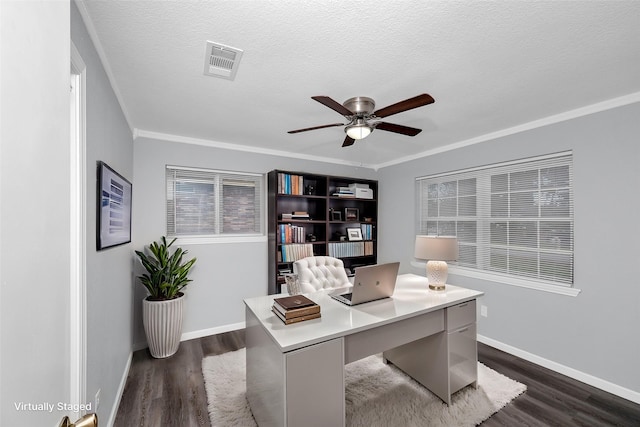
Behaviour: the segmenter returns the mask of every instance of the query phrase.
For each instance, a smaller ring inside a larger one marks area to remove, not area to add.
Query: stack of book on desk
[[[272,310],[277,317],[286,324],[296,323],[321,317],[320,306],[308,298],[302,295],[292,295],[294,296],[283,297],[274,299]]]

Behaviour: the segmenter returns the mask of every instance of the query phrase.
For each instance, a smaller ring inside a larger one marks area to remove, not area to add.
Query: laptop
[[[385,298],[392,296],[395,288],[396,280],[399,268],[399,262],[393,262],[391,263],[381,264],[359,267],[355,269],[354,285],[351,292],[347,293],[330,295],[333,298],[347,305],[351,306]]]

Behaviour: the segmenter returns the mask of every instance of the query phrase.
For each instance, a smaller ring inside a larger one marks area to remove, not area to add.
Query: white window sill
[[[267,243],[267,236],[263,235],[253,236],[244,236],[238,235],[236,236],[212,237],[209,236],[205,237],[178,237],[176,241],[177,245],[190,245],[213,244],[240,243]]]
[[[572,287],[568,287],[530,280],[509,277],[497,275],[487,272],[476,271],[457,267],[450,264],[449,269],[449,274],[457,275],[479,279],[501,284],[515,286],[573,297],[577,296],[582,290]],[[425,262],[411,261],[411,266],[427,270]]]

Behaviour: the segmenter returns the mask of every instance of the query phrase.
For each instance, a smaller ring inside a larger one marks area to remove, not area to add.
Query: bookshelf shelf
[[[377,229],[376,231],[378,185],[377,181],[363,179],[278,170],[274,170],[268,173],[268,188],[269,294],[280,293],[284,279],[281,273],[293,270],[293,263],[297,254],[301,256],[310,251],[315,255],[331,255],[342,259],[348,269],[363,265],[375,264],[377,260]],[[363,240],[359,241],[340,240],[340,236],[346,236],[346,228],[362,228]],[[288,215],[302,212],[308,214],[309,219],[283,218],[283,214]],[[351,190],[365,197],[342,197],[333,194],[348,194]],[[316,241],[308,240],[312,234]],[[305,245],[293,248],[289,245]]]
[[[323,224],[327,221],[323,220],[293,220],[295,219],[287,220],[280,219],[279,218],[278,223],[285,223],[306,224]]]

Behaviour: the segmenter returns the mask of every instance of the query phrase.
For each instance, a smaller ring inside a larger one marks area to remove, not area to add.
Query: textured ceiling
[[[244,1],[79,1],[79,8],[101,55],[132,128],[140,135],[162,134],[207,141],[215,145],[234,144],[246,149],[285,152],[293,156],[322,158],[371,166],[378,166],[471,141],[515,127],[621,97],[637,102],[640,91],[640,1],[545,2],[541,1],[456,2],[410,1]],[[288,130],[340,122],[344,117],[309,98],[315,95],[328,95],[340,103],[353,96],[372,97],[378,108],[427,92],[435,98],[435,104],[391,116],[386,121],[423,129],[415,138],[378,130],[349,148],[340,148],[345,135],[341,126],[291,135]],[[237,77],[232,81],[203,75],[205,46],[207,39],[244,50]]]

